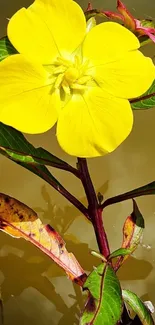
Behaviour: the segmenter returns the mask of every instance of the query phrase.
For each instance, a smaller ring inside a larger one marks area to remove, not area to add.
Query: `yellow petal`
[[[145,57],[140,51],[136,50],[131,52],[126,53],[122,59],[112,62],[98,66],[94,66],[92,69],[88,69],[88,73],[92,75],[99,85],[106,91],[114,95],[123,98],[132,98],[137,97],[143,94],[151,85],[155,78],[155,67],[151,59],[146,57]]]
[[[82,10],[78,4],[71,0],[37,0],[27,9],[23,8],[16,12],[14,16],[11,19],[8,25],[8,37],[20,54],[28,55],[44,64],[49,64],[58,56],[70,53],[71,54],[83,40],[86,32],[86,21]]]
[[[129,134],[131,130],[133,122],[132,110],[128,101],[124,99],[119,99],[108,94],[98,87],[92,87],[82,95],[77,93],[73,94],[72,98],[62,110],[58,118],[57,131],[57,135],[58,141],[63,150],[69,154],[74,156],[85,157],[92,157],[101,156],[114,150],[121,144]]]
[[[134,34],[124,27],[117,23],[111,22],[106,22],[98,25],[93,28],[87,35],[84,41],[83,46],[83,56],[90,60],[90,65],[94,66],[101,64],[115,61],[120,58],[124,57],[124,54],[128,52],[139,48],[140,44],[137,38]]]
[[[0,63],[0,121],[17,129],[23,132],[35,134],[44,132],[51,128],[55,123],[57,119],[60,106],[60,102],[59,95],[56,93],[51,94],[51,86],[49,83],[48,74],[42,66],[36,63],[32,62],[31,63],[21,55],[17,54],[9,57]]]

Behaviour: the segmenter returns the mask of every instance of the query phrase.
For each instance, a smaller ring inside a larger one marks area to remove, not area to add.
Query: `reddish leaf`
[[[131,248],[129,249],[133,252],[136,248],[139,243],[143,233],[144,225],[144,220],[142,214],[141,214],[135,201],[133,199],[133,211],[131,215],[126,220],[124,224],[123,231],[123,239],[122,248]]]
[[[135,201],[133,199],[133,211],[131,214],[126,220],[123,227],[123,237],[122,248],[128,249],[130,252],[130,254],[128,255],[123,256],[119,258],[116,264],[115,269],[118,269],[122,264],[134,251],[137,247],[140,242],[143,233],[144,227],[144,220],[142,215]]]
[[[36,213],[31,209],[19,201],[4,194],[0,194],[0,229],[10,235],[17,238],[23,238],[29,241],[36,246],[46,254],[53,260],[61,267],[63,268],[71,280],[77,283],[82,286],[86,278],[86,275],[76,259],[73,254],[68,252],[65,246],[65,243],[59,234],[49,225],[43,225],[41,221],[38,217]]]

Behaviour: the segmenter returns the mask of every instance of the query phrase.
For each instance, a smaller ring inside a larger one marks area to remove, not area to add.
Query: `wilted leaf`
[[[144,219],[135,201],[133,199],[133,211],[129,217],[126,220],[124,224],[123,231],[123,239],[122,248],[127,248],[131,250],[132,253],[136,248],[139,243],[143,233],[144,227]]]
[[[144,303],[138,298],[136,294],[128,290],[122,290],[122,295],[124,300],[133,310],[138,316],[140,320],[143,325],[154,325],[154,322],[152,317],[150,313]]]
[[[80,321],[80,325],[115,325],[120,320],[122,312],[122,300],[120,284],[113,269],[107,263],[103,263],[97,267],[88,277],[83,287],[84,290],[89,290],[88,299],[82,316]]]
[[[123,236],[122,249],[127,249],[129,252],[129,254],[124,254],[124,257],[122,253],[122,255],[117,261],[115,266],[115,270],[117,270],[129,256],[130,255],[134,252],[140,242],[141,239],[143,234],[144,226],[144,219],[135,201],[133,199],[133,211],[131,214],[126,220],[123,227]]]
[[[4,194],[0,194],[0,229],[10,235],[17,238],[23,238],[29,241],[37,247],[47,255],[62,268],[63,268],[71,280],[76,282],[81,286],[86,278],[86,275],[76,259],[72,253],[68,253],[65,247],[65,243],[59,234],[49,225],[43,225],[41,221],[38,217],[36,213],[31,209],[19,201]]]
[[[10,55],[18,53],[17,52],[16,50],[10,42],[8,38],[9,37],[2,37],[4,38],[0,39],[0,61],[1,61]]]
[[[136,197],[147,195],[151,195],[155,194],[155,181],[152,182],[146,185],[133,190],[114,197],[108,199],[102,204],[102,208],[104,208],[109,205],[110,205],[127,200],[132,199]]]
[[[150,88],[140,97],[138,101],[136,100],[138,99],[134,99],[129,102],[131,102],[131,106],[133,110],[142,109],[148,109],[154,107],[155,107],[155,81],[154,81]],[[151,95],[152,94],[154,95]],[[144,99],[141,99],[142,98]]]

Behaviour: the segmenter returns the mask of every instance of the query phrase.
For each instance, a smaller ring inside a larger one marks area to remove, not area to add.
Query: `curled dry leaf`
[[[135,250],[139,244],[141,240],[143,233],[145,224],[144,223],[144,219],[134,199],[133,201],[133,211],[130,216],[129,215],[125,221],[123,228],[123,237],[122,248],[119,250],[124,249],[128,249],[126,250],[130,253],[128,254],[122,254],[122,255],[118,260],[116,263],[115,268],[116,271],[123,263]]]
[[[23,238],[29,241],[41,250],[47,255],[62,268],[63,268],[71,280],[77,283],[82,286],[86,278],[86,274],[78,262],[73,254],[68,252],[65,246],[65,243],[59,234],[49,225],[44,225],[38,217],[36,213],[31,209],[24,204],[13,198],[1,193],[0,196],[0,229],[10,235],[17,238]]]

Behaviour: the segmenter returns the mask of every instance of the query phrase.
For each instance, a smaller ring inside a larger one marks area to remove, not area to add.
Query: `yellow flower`
[[[8,37],[20,54],[10,56],[0,63],[0,121],[14,127],[20,131],[33,134],[48,131],[57,121],[57,129],[56,133],[59,144],[69,154],[81,157],[93,157],[103,155],[114,150],[128,135],[132,129],[133,119],[132,112],[128,99],[140,96],[148,89],[155,77],[155,68],[150,58],[146,58],[138,49],[140,45],[138,40],[130,31],[118,24],[113,22],[102,23],[94,27],[87,33],[86,28],[86,21],[81,8],[73,0],[36,0],[28,9],[22,8],[10,19],[8,26]]]

